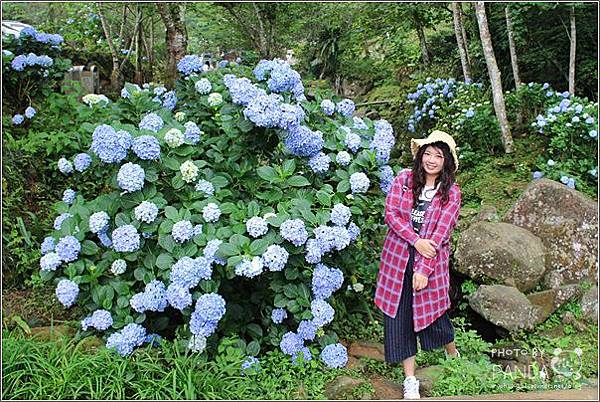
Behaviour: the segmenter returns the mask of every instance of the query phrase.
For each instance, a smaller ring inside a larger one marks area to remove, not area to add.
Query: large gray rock
[[[504,221],[524,228],[530,231],[541,239],[547,249],[546,266],[546,277],[544,281],[546,287],[556,287],[562,284],[577,283],[586,278],[595,278],[598,268],[597,254],[598,246],[598,203],[575,190],[570,189],[560,183],[545,179],[532,181],[522,195],[504,217]]]
[[[538,292],[528,294],[527,297],[531,303],[539,308],[536,323],[544,322],[553,312],[570,299],[581,294],[580,286],[575,284],[571,285],[565,285],[555,288]]]
[[[597,286],[595,286],[586,291],[581,300],[580,304],[583,314],[583,318],[587,320],[587,321],[596,322],[598,321],[598,290]]]
[[[469,303],[472,308],[485,319],[496,325],[511,331],[518,331],[522,329],[532,329],[538,315],[538,308],[532,304],[527,297],[516,288],[502,285],[481,285],[476,291],[469,296]]]
[[[545,271],[545,248],[540,239],[527,230],[511,224],[482,221],[472,225],[462,233],[457,244],[455,255],[457,264],[453,268],[479,282],[486,284],[514,284],[520,291],[526,291],[534,288],[541,279]]]
[[[365,380],[342,375],[337,377],[325,386],[324,392],[328,399],[348,399],[349,395],[351,398],[353,389],[359,386],[365,382]]]

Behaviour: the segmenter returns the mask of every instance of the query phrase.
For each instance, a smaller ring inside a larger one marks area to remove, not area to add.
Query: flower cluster
[[[283,238],[289,241],[296,246],[300,246],[304,244],[308,238],[308,233],[305,226],[304,222],[300,219],[288,219],[281,224],[280,229],[280,233]]]
[[[47,55],[43,55],[39,56],[33,53],[28,53],[30,54],[24,55],[25,54],[17,55],[11,62],[11,67],[16,71],[23,71],[27,67],[33,67],[37,66],[44,67],[49,67],[53,65],[53,59]]]
[[[331,161],[328,155],[322,152],[319,152],[313,156],[309,159],[308,163],[310,167],[315,173],[320,174],[327,172],[329,169],[329,165]]]
[[[189,160],[180,165],[180,170],[182,177],[182,178],[185,182],[190,183],[195,181],[197,177],[199,172],[199,168],[195,165],[193,161]]]
[[[246,223],[247,232],[251,236],[255,238],[260,237],[264,235],[268,232],[268,223],[264,218],[255,216],[249,219]]]
[[[201,280],[210,280],[212,273],[211,264],[208,258],[202,257],[193,258],[185,256],[180,259],[172,266],[170,276],[169,278],[171,283],[176,283],[188,289],[197,286]]]
[[[195,187],[196,191],[204,193],[206,196],[210,196],[214,195],[214,186],[209,181],[202,179],[200,179],[197,183]]]
[[[79,293],[79,288],[77,284],[71,281],[66,279],[62,279],[58,284],[55,291],[55,294],[60,303],[66,307],[70,307],[74,304],[77,297]]]
[[[123,130],[116,131],[113,127],[105,124],[97,126],[93,133],[91,149],[104,163],[116,163],[121,161],[126,158],[127,152],[131,146],[132,140],[131,135],[127,132]]]
[[[347,350],[346,347],[339,343],[328,345],[323,349],[320,356],[322,361],[330,368],[342,368],[347,364],[348,360]]]
[[[209,94],[212,89],[212,86],[210,82],[207,78],[202,78],[196,82],[195,85],[195,90],[199,93],[203,95]]]
[[[129,162],[128,162],[121,166],[117,175],[117,181],[119,186],[126,192],[134,192],[142,189],[144,185],[145,173],[143,168],[139,165]]]
[[[147,223],[151,223],[155,220],[158,215],[159,210],[157,205],[152,202],[144,201],[134,208],[134,214],[136,219],[141,222]]]
[[[216,222],[218,221],[221,214],[221,211],[216,203],[209,203],[204,207],[202,211],[203,217],[206,222]]]
[[[110,218],[108,214],[104,211],[100,211],[92,214],[89,218],[88,224],[89,228],[92,233],[97,233],[107,230]]]
[[[77,260],[81,249],[81,245],[79,241],[73,236],[69,236],[71,235],[60,238],[56,246],[55,250],[59,258],[64,262],[71,262]]]
[[[183,243],[191,239],[193,235],[193,226],[191,222],[187,220],[182,220],[175,223],[172,228],[171,233],[174,240],[179,243]]]
[[[197,144],[200,140],[200,139],[202,132],[196,123],[189,121],[184,124],[185,129],[184,136],[184,141],[185,141],[193,145]]]
[[[330,215],[330,220],[334,225],[341,226],[346,226],[351,218],[351,212],[349,207],[339,203],[334,205]]]
[[[79,172],[82,172],[86,170],[91,164],[92,160],[90,156],[86,153],[79,153],[74,157],[73,164],[74,168]]]
[[[167,302],[165,286],[161,281],[154,280],[146,284],[143,292],[133,295],[130,300],[130,306],[139,313],[143,313],[149,311],[162,312],[167,306]]]
[[[215,331],[219,321],[224,315],[226,311],[226,303],[222,296],[216,293],[211,293],[200,296],[196,302],[195,310],[192,312],[190,322],[190,330],[193,334],[206,337],[210,335]]]
[[[356,172],[351,175],[349,180],[352,193],[364,193],[368,191],[370,185],[370,181],[365,173],[360,172]]]
[[[113,323],[112,317],[109,311],[100,309],[94,311],[92,315],[85,318],[81,321],[81,326],[83,331],[86,331],[90,326],[98,330],[103,331],[111,327]]]
[[[65,158],[64,157],[59,159],[58,163],[57,163],[59,171],[64,174],[67,175],[73,172],[73,164]]]
[[[271,317],[272,321],[276,324],[280,324],[281,323],[286,319],[288,315],[286,310],[283,308],[277,308],[272,310]]]
[[[337,102],[336,108],[337,112],[341,114],[342,116],[347,117],[351,117],[353,114],[355,110],[355,106],[354,102],[349,99],[343,99],[343,100],[338,103]]]
[[[126,266],[126,261],[122,259],[116,259],[111,265],[111,271],[115,276],[120,275],[126,272],[127,264]]]
[[[152,131],[156,133],[163,127],[164,123],[163,119],[158,115],[154,113],[147,113],[142,119],[139,124],[139,128],[148,130]]]
[[[385,164],[389,161],[390,153],[395,143],[395,139],[392,126],[385,120],[379,120],[374,123],[375,133],[371,142],[370,147],[371,150],[376,150],[376,159],[379,164]]]
[[[336,291],[341,288],[344,279],[342,271],[337,268],[330,268],[323,264],[317,264],[312,277],[312,290],[315,299],[327,299]]]
[[[185,140],[185,138],[184,134],[180,130],[176,128],[171,128],[173,129],[168,130],[164,137],[165,142],[168,146],[172,148],[176,148],[184,144]]]
[[[267,249],[263,254],[262,257],[264,265],[271,271],[281,271],[285,266],[289,257],[289,254],[286,249],[278,245],[270,245]]]
[[[101,95],[95,94],[86,94],[88,95],[84,95],[82,99],[83,103],[84,103],[90,107],[92,107],[96,105],[104,106],[109,105],[110,101],[105,95],[99,94]]]
[[[132,150],[138,158],[145,160],[156,160],[160,158],[160,154],[161,150],[159,142],[157,138],[153,136],[149,135],[142,135],[133,139]]]
[[[197,73],[202,71],[202,64],[203,66],[202,60],[199,56],[195,55],[185,55],[177,64],[177,68],[180,73],[184,75],[189,75],[195,72]]]
[[[132,353],[135,348],[141,346],[146,340],[146,329],[140,325],[135,323],[132,323],[127,325],[120,331],[114,333],[109,336],[106,343],[106,347],[109,349],[114,349],[122,356],[126,356]]]
[[[135,227],[131,225],[123,225],[113,230],[112,235],[113,249],[118,252],[133,252],[140,248],[140,236],[137,231]]]
[[[74,201],[76,196],[76,192],[74,190],[70,189],[66,189],[63,193],[62,201],[69,205],[73,204]]]

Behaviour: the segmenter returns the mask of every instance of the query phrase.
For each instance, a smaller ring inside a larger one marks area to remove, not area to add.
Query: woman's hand
[[[431,240],[427,239],[418,239],[414,245],[416,250],[422,255],[427,258],[434,258],[436,255],[436,247],[437,247],[436,243]]]
[[[414,273],[413,276],[413,288],[415,291],[419,291],[423,289],[427,286],[428,282],[428,278],[427,277],[423,275],[418,273]]]

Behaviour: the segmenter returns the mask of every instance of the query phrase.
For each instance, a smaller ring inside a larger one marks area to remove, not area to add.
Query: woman
[[[404,370],[404,399],[419,399],[419,382],[414,375],[418,336],[422,350],[430,350],[444,346],[448,356],[460,356],[454,342],[454,330],[447,313],[450,306],[449,294],[449,271],[450,237],[459,216],[461,193],[455,181],[455,172],[458,167],[455,141],[447,133],[435,130],[426,139],[412,139],[411,148],[414,158],[413,169],[402,170],[394,180],[386,200],[385,221],[389,228],[383,247],[374,303],[383,311],[385,319],[385,358],[388,363],[402,363]]]

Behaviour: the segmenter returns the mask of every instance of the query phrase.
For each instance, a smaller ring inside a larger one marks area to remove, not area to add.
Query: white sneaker
[[[419,380],[417,380],[415,376],[409,376],[404,379],[403,385],[404,391],[403,395],[403,399],[420,399],[419,388]]]

